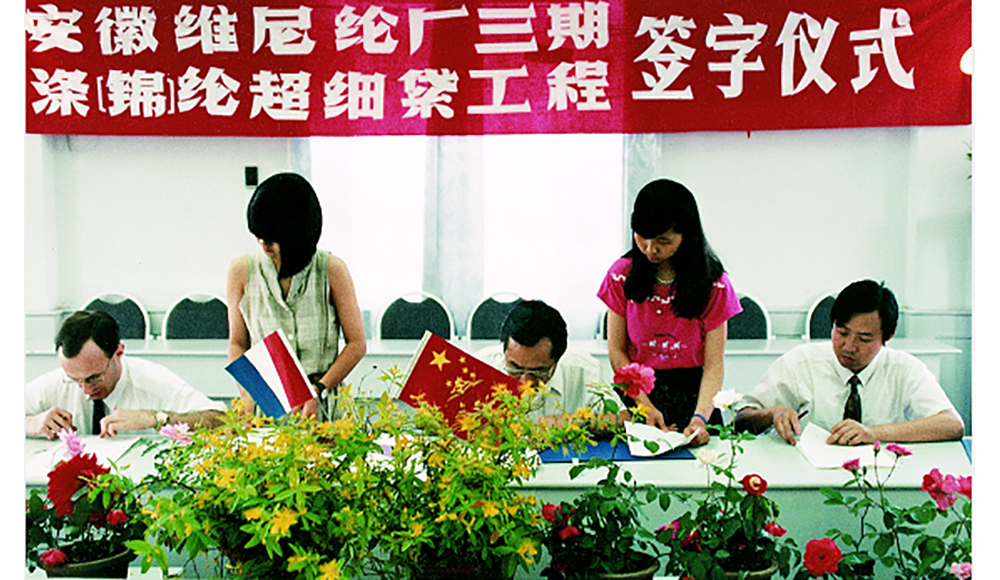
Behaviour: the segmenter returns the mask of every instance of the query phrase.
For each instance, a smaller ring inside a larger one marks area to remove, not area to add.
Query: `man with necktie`
[[[226,407],[223,403],[210,400],[163,366],[144,360],[127,357],[119,337],[118,325],[108,313],[80,311],[72,314],[62,324],[54,341],[60,368],[45,374],[28,383],[25,388],[26,420],[26,434],[51,439],[64,429],[74,430],[81,434],[113,436],[120,431],[158,429],[167,424],[186,423],[192,428],[217,425]]]
[[[852,445],[870,444],[877,440],[889,442],[916,442],[960,439],[964,433],[964,422],[929,369],[913,355],[890,348],[886,343],[894,336],[898,319],[898,305],[890,288],[871,280],[853,282],[839,293],[832,309],[832,348],[826,342],[811,342],[795,347],[774,362],[750,394],[741,401],[736,426],[759,432],[773,425],[779,435],[793,446],[801,430],[800,418],[808,412],[809,420],[830,432],[829,444]]]

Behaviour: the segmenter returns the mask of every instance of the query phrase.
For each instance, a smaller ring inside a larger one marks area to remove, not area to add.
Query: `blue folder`
[[[565,452],[561,449],[555,450],[547,449],[539,452],[539,456],[543,463],[565,463],[572,462],[574,458],[584,462],[594,457],[617,461],[639,461],[673,459],[695,459],[693,454],[687,447],[678,449],[653,457],[636,457],[631,454],[626,443],[619,442],[613,450],[609,441],[599,441],[593,446],[588,446],[587,450],[581,453],[577,453],[567,448]]]

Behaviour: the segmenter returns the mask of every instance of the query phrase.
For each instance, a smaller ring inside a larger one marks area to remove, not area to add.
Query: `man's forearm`
[[[184,423],[188,425],[192,428],[213,428],[222,424],[222,418],[223,412],[216,410],[205,410],[186,413],[168,413],[167,424],[175,424]]]

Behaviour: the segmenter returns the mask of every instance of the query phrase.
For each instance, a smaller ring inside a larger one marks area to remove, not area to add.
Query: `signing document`
[[[858,458],[861,466],[873,466],[877,463],[873,445],[850,446],[830,445],[826,443],[831,433],[811,422],[804,428],[796,447],[801,451],[814,467],[821,469],[843,468],[844,463]],[[877,456],[878,467],[891,467],[893,462],[892,454],[882,453]]]
[[[644,424],[625,421],[626,434],[630,435],[628,443],[629,452],[635,457],[653,457],[688,445],[698,433],[698,431],[693,432],[690,436],[685,437],[682,432],[674,431],[666,432],[656,427]]]

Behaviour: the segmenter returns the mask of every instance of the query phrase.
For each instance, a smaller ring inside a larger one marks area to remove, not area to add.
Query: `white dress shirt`
[[[226,411],[226,404],[214,401],[195,389],[171,371],[161,365],[142,359],[135,359],[121,355],[122,374],[111,394],[104,399],[107,415],[114,409],[164,411],[170,413],[185,413],[207,410]],[[57,406],[72,413],[72,423],[80,433],[90,433],[92,425],[93,403],[78,384],[72,380],[59,368],[38,377],[25,386],[25,416],[35,415]]]
[[[554,396],[544,398],[544,405],[531,413],[531,418],[535,420],[543,416],[567,413],[572,414],[581,407],[588,407],[596,414],[604,414],[604,409],[599,392],[603,392],[609,399],[620,404],[620,399],[604,380],[602,367],[596,358],[588,354],[568,349],[558,361],[555,372],[551,379],[544,384]],[[480,350],[473,355],[499,370],[504,370],[505,358],[502,345],[498,344]]]
[[[794,347],[775,361],[749,395],[744,397],[738,406],[764,408],[779,405],[787,406],[800,412],[809,411],[802,424],[813,422],[827,431],[842,420],[845,404],[850,391],[848,381],[853,373],[838,363],[830,341],[812,342]],[[862,414],[861,424],[871,426],[910,421],[931,416],[954,407],[932,373],[920,360],[908,353],[883,346],[869,365],[859,373]]]

